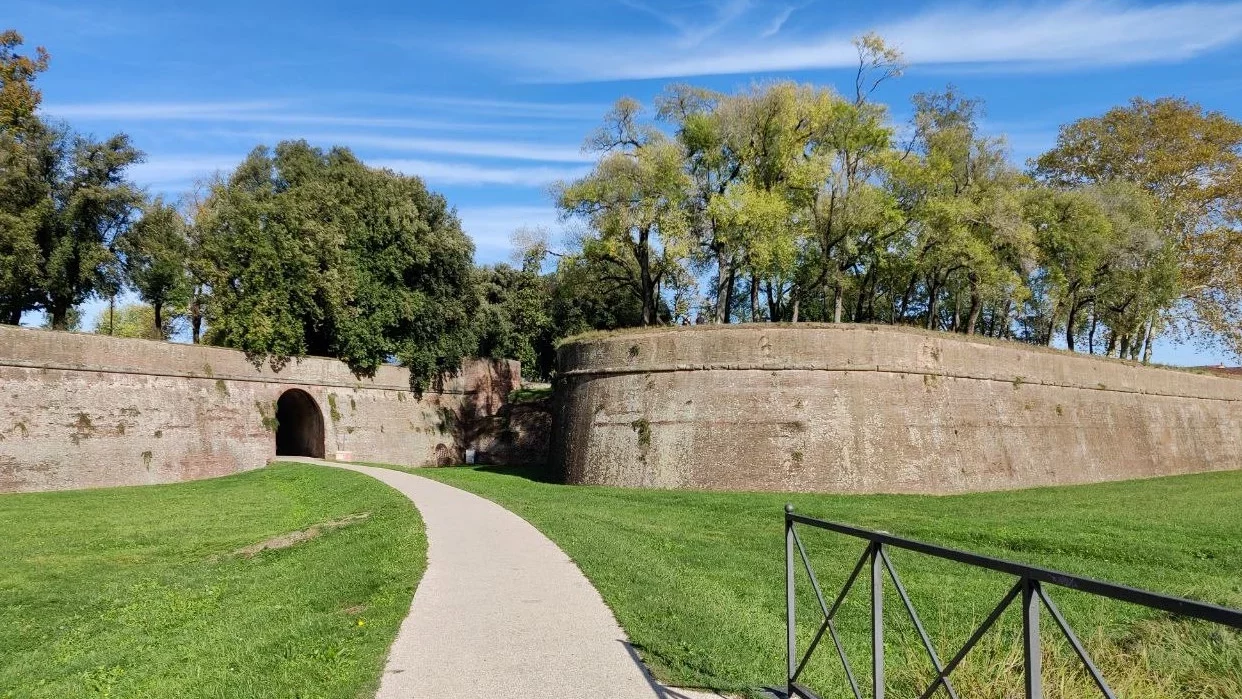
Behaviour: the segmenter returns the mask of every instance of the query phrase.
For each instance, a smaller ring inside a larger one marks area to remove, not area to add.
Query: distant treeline
[[[821,86],[772,81],[729,95],[684,85],[669,86],[648,114],[635,100],[621,99],[587,143],[600,157],[588,176],[555,185],[556,203],[566,218],[581,222],[572,238],[554,245],[545,230],[516,231],[521,266],[475,267],[472,246],[450,205],[416,178],[368,167],[342,146],[325,152],[298,141],[257,148],[232,172],[174,203],[146,197],[125,174],[143,156],[123,134],[98,142],[40,118],[34,79],[48,66],[47,52],[20,53],[23,38],[11,30],[0,35],[0,322],[17,323],[27,311],[44,311],[52,328],[72,328],[80,304],[133,289],[145,305],[109,311],[95,330],[165,338],[179,326],[194,340],[243,349],[259,362],[313,354],[340,357],[363,375],[387,360],[409,365],[418,389],[468,355],[518,357],[530,377],[551,375],[556,341],[581,331],[657,324],[826,321],[904,324],[1046,344],[1062,337],[1070,349],[1147,361],[1157,337],[1189,340],[1237,354],[1242,348],[1242,123],[1180,99],[1141,100],[1062,127],[1054,148],[1020,169],[1012,164],[1003,140],[980,133],[980,104],[953,90],[915,96],[910,124],[893,125],[886,106],[872,100],[877,86],[902,74],[902,57],[875,35],[860,38],[857,77],[845,95]]]

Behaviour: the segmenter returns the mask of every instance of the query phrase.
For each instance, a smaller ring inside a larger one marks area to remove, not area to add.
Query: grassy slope
[[[373,694],[386,653],[424,567],[426,547],[421,519],[405,497],[370,478],[355,473],[305,465],[279,465],[235,476],[175,485],[0,496],[0,697],[359,697]],[[365,511],[368,519],[288,548],[244,558],[230,552],[274,536]]]
[[[457,468],[416,472],[489,497],[534,523],[572,556],[593,581],[659,676],[671,682],[736,691],[782,683],[784,631],[782,505],[789,499],[800,512],[1113,581],[1242,607],[1242,471],[1100,485],[946,497],[749,494],[663,491],[553,485],[502,472]],[[1051,594],[1103,665],[1114,688],[1130,696],[1242,696],[1242,636],[1198,623],[1178,624],[1158,619],[1144,610],[1055,588]],[[1004,577],[895,550],[891,555],[943,659],[950,657],[1013,581]],[[1017,688],[1018,647],[1016,609],[1011,609],[1003,623],[958,671],[959,690],[976,696],[1003,696]],[[909,690],[930,680],[930,666],[892,589],[886,609],[890,688]],[[834,596],[862,550],[860,542],[824,532],[802,533],[827,595]],[[1044,615],[1048,696],[1090,696],[1089,688]],[[868,676],[866,586],[854,590],[839,619],[856,673]],[[809,683],[824,690],[845,688],[839,663],[827,640],[808,671]],[[803,646],[814,632],[818,612],[805,579],[800,579],[800,636]]]

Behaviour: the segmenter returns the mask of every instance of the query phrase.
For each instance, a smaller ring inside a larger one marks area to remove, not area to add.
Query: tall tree
[[[65,175],[53,188],[55,211],[39,232],[43,263],[40,305],[50,316],[53,328],[65,328],[69,311],[108,285],[110,268],[115,264],[115,256],[111,247],[114,240],[130,223],[137,208],[143,201],[143,194],[125,176],[125,170],[142,159],[142,155],[124,134],[118,134],[100,143],[81,136],[74,137],[72,148],[59,152],[68,154],[64,168]]]
[[[190,251],[186,222],[178,209],[158,198],[147,204],[140,220],[119,236],[116,242],[116,250],[120,253],[126,280],[152,309],[153,330],[162,336],[166,326],[166,310],[171,307],[182,308],[189,300],[191,289],[187,263]]]
[[[36,307],[42,260],[38,237],[40,230],[53,211],[52,186],[60,159],[56,153],[57,135],[40,123],[35,114],[42,95],[33,85],[35,78],[48,67],[49,56],[43,48],[36,48],[33,56],[18,53],[24,39],[15,30],[0,31],[0,323],[17,324],[23,312]]]
[[[843,322],[845,312],[845,298],[852,275],[862,271],[864,278],[857,286],[866,286],[865,276],[877,268],[873,255],[904,229],[895,209],[895,202],[876,184],[891,155],[892,137],[886,106],[872,100],[874,93],[884,82],[902,75],[905,65],[901,52],[886,44],[878,35],[871,33],[853,40],[859,58],[855,74],[853,100],[843,109],[838,109],[825,127],[817,149],[832,163],[830,173],[819,193],[813,212],[821,264],[819,272],[810,285],[824,289],[826,306],[833,322]]]
[[[411,369],[412,389],[422,391],[442,372],[455,370],[476,347],[471,319],[474,308],[472,245],[444,198],[427,190],[420,179],[367,167],[344,147],[325,152],[300,141],[254,150],[226,181],[215,184],[195,223],[211,297],[207,316],[209,341],[244,350],[257,361],[269,360],[278,367],[290,357],[312,354],[341,358],[358,374],[371,374],[384,362],[394,358]]]
[[[905,208],[904,217],[911,225],[911,277],[903,296],[908,299],[921,277],[926,301],[925,327],[932,329],[943,327],[970,334],[975,333],[986,304],[1002,304],[1001,322],[1007,322],[1009,308],[1020,294],[1022,265],[1032,255],[1031,226],[1024,220],[1020,192],[1024,179],[1008,162],[1003,142],[978,134],[978,101],[964,98],[951,87],[943,93],[924,93],[914,96],[913,136],[905,156],[890,166],[890,184]],[[942,311],[945,302],[950,305],[948,313]]]
[[[1172,310],[1170,320],[1205,344],[1219,343],[1237,354],[1242,353],[1242,221],[1242,123],[1182,99],[1163,98],[1152,101],[1136,98],[1128,106],[1114,108],[1101,116],[1079,120],[1062,128],[1055,147],[1034,161],[1037,176],[1054,185],[1068,187],[1122,180],[1144,187],[1156,200],[1161,229],[1178,246],[1180,301]],[[1155,310],[1147,325],[1160,326],[1160,313]]]
[[[689,253],[689,222],[684,205],[690,183],[683,169],[682,149],[653,126],[643,123],[641,105],[629,98],[618,102],[587,145],[602,155],[591,173],[575,182],[559,184],[557,193],[558,205],[566,215],[582,217],[591,227],[592,233],[582,240],[581,254],[599,264],[607,279],[628,286],[637,297],[642,309],[642,325],[657,324],[661,284],[681,279],[678,272]]]

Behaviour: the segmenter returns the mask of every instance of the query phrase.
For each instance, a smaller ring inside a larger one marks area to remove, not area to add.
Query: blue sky
[[[97,136],[125,130],[148,155],[133,177],[151,191],[175,196],[215,170],[228,170],[257,144],[302,137],[318,145],[346,144],[370,163],[420,175],[455,205],[483,263],[508,260],[510,232],[523,225],[561,230],[548,194],[549,183],[583,173],[591,160],[579,147],[612,101],[624,94],[648,101],[672,81],[731,90],[758,80],[786,77],[847,88],[854,56],[849,38],[873,29],[904,51],[912,69],[878,94],[902,121],[912,94],[953,84],[986,102],[986,130],[1006,136],[1018,164],[1052,145],[1058,125],[1141,96],[1181,95],[1242,119],[1242,2],[855,2],[728,0],[642,2],[629,0],[506,2],[260,2],[166,3],[129,1],[5,0],[3,23],[52,53],[51,70],[40,78],[45,112]],[[1197,364],[1227,360],[1219,354],[1165,344],[1157,348],[1156,361]]]

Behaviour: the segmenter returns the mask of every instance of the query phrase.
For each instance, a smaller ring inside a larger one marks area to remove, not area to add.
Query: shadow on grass
[[[484,473],[515,477],[534,482],[560,485],[564,484],[563,474],[551,466],[544,464],[538,465],[505,466],[497,465],[462,465],[446,467],[447,468],[469,470]]]

